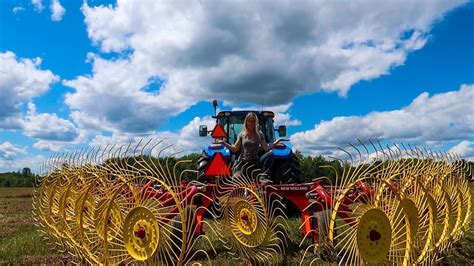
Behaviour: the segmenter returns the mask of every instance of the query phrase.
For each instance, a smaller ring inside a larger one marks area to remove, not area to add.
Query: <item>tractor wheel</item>
[[[204,173],[208,165],[209,161],[209,157],[204,154],[204,153],[200,155],[200,156],[197,163],[198,177],[197,179],[198,181],[203,183],[207,183],[207,178]]]
[[[317,220],[319,237],[317,245],[317,252],[320,258],[325,261],[334,261],[336,257],[334,247],[331,241],[330,242],[328,237],[329,231],[329,226],[331,213],[330,209],[322,211],[316,212],[315,211],[315,215]],[[333,232],[333,238],[336,233],[337,232]]]
[[[274,169],[272,175],[274,178],[276,184],[282,184],[301,183],[300,176],[301,174],[299,161],[295,154],[292,154],[290,158],[280,160],[276,159],[273,167]]]
[[[195,236],[194,232],[197,225],[195,217],[197,206],[189,205],[184,208],[184,213],[186,218],[182,217],[182,215],[178,213],[170,222],[170,228],[171,232],[169,234],[168,238],[170,242],[171,249],[174,254],[179,254],[181,249],[183,239],[183,221],[186,221],[187,225],[186,227],[187,233],[187,241],[191,242],[195,240],[197,236]],[[166,265],[172,265],[176,263],[171,257],[165,257],[162,262]]]

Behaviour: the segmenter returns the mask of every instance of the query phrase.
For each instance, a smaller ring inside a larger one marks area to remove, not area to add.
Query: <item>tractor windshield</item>
[[[227,133],[227,139],[228,143],[234,144],[237,139],[237,137],[242,130],[244,122],[245,116],[234,116],[230,115],[232,116],[218,118],[218,123],[222,125],[224,129]],[[259,120],[259,129],[265,136],[266,142],[274,141],[274,130],[273,119],[261,116],[258,116]]]

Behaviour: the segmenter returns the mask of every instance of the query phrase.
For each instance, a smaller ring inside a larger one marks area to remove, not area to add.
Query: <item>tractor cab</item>
[[[286,136],[286,126],[281,125],[275,130],[274,119],[275,114],[271,111],[238,110],[240,111],[220,111],[212,117],[216,119],[216,124],[212,130],[208,130],[206,125],[199,126],[199,135],[204,138],[210,134],[214,140],[220,139],[232,144],[236,142],[239,134],[242,130],[244,126],[244,120],[248,113],[252,112],[257,115],[259,123],[259,131],[262,132],[267,143],[271,144],[276,140],[276,136],[275,132],[278,132],[278,137],[282,137]],[[231,175],[230,165],[237,159],[240,153],[234,154],[223,145],[214,141],[210,144],[205,146],[201,155],[198,161],[199,180],[203,182],[213,182],[214,178],[225,175]],[[299,164],[288,143],[280,143],[272,151],[275,162],[270,171],[270,176],[274,177],[280,183],[294,182],[298,174]],[[259,153],[259,157],[264,154],[263,148]],[[216,111],[217,102],[215,100],[214,105]]]
[[[225,131],[225,136],[217,136],[222,139],[231,144],[235,143],[239,134],[242,130],[244,125],[244,121],[247,114],[251,112],[255,113],[257,115],[259,122],[259,131],[261,131],[265,137],[265,140],[269,143],[275,141],[275,131],[279,131],[278,132],[280,137],[286,136],[286,126],[280,125],[277,130],[274,129],[274,113],[270,111],[255,111],[247,110],[243,111],[223,111],[212,117],[216,118],[216,126],[218,125]],[[200,126],[200,136],[207,136],[208,132],[207,126]]]

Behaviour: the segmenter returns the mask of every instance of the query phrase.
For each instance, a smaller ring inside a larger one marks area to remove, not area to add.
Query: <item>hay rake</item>
[[[378,143],[377,147],[371,141],[371,147],[362,144],[358,147],[351,145],[353,150],[343,150],[349,159],[341,176],[337,176],[332,185],[324,187],[325,201],[320,200],[322,193],[314,190],[309,193],[316,199],[307,207],[314,210],[312,217],[316,224],[323,225],[306,232],[306,236],[313,236],[313,244],[308,247],[302,260],[311,256],[313,250],[324,255],[319,257],[340,264],[354,265],[365,264],[391,264],[404,265],[437,263],[441,253],[462,237],[471,218],[472,207],[471,196],[466,175],[470,170],[468,164],[459,157],[445,153],[438,153],[411,147],[407,148],[403,145],[384,148]],[[316,263],[317,257],[311,261]]]
[[[282,261],[287,243],[287,230],[284,201],[290,202],[301,211],[302,246],[305,240],[310,239],[311,243],[304,251],[301,262],[309,258],[313,264],[322,260],[350,265],[367,264],[432,264],[438,261],[443,251],[449,249],[469,228],[472,212],[470,187],[465,176],[470,170],[468,164],[456,156],[402,145],[383,148],[380,143],[354,146],[344,151],[348,160],[339,160],[343,166],[341,174],[336,171],[336,178],[318,177],[310,183],[275,185],[261,183],[260,170],[243,166],[244,170],[229,174],[229,166],[225,165],[215,183],[183,182],[183,174],[198,174],[192,170],[186,170],[177,176],[177,169],[183,161],[171,162],[176,153],[162,143],[149,141],[133,145],[115,146],[56,155],[45,163],[46,175],[40,180],[34,195],[33,207],[39,228],[47,239],[69,253],[79,262],[94,264],[124,264],[142,262],[154,264],[181,265],[196,261],[210,263],[216,251],[208,235],[213,234],[221,241],[226,252],[233,258],[251,264],[274,264]],[[207,252],[194,245],[201,238],[209,247]],[[204,219],[206,214],[213,219]]]
[[[187,210],[185,206],[201,194],[195,186],[183,185],[180,176],[176,176],[176,168],[179,162],[171,168],[168,161],[153,160],[152,156],[160,143],[146,142],[135,146],[107,147],[103,150],[94,150],[66,155],[55,156],[47,162],[48,173],[42,180],[34,196],[33,206],[41,231],[80,261],[86,261],[92,264],[117,264],[141,261],[154,262],[173,265],[186,263],[203,251],[199,250],[191,252],[194,238],[208,238],[204,235],[200,236],[195,235],[195,227],[202,224],[194,222],[195,212]],[[159,149],[157,156],[169,151],[170,146]],[[168,158],[176,155],[171,153]]]

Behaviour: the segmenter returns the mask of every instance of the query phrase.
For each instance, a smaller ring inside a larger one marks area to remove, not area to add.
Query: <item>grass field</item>
[[[66,264],[72,261],[70,257],[58,251],[58,248],[48,245],[41,236],[34,224],[35,222],[32,216],[32,201],[31,196],[32,190],[29,188],[0,188],[0,265],[9,264]],[[461,240],[452,247],[445,255],[441,263],[451,265],[474,265],[474,221],[470,229]],[[301,221],[297,218],[292,218],[288,220],[290,228],[288,246],[282,265],[298,265],[303,253],[303,247],[298,247],[301,240],[298,228]],[[213,258],[213,264],[218,265],[242,265],[242,261],[231,261],[225,252],[223,246],[215,239],[211,236],[211,240],[215,243],[215,248],[218,254]],[[208,248],[205,243],[196,243],[196,245],[204,249]],[[474,186],[471,186],[471,190],[474,190]]]

